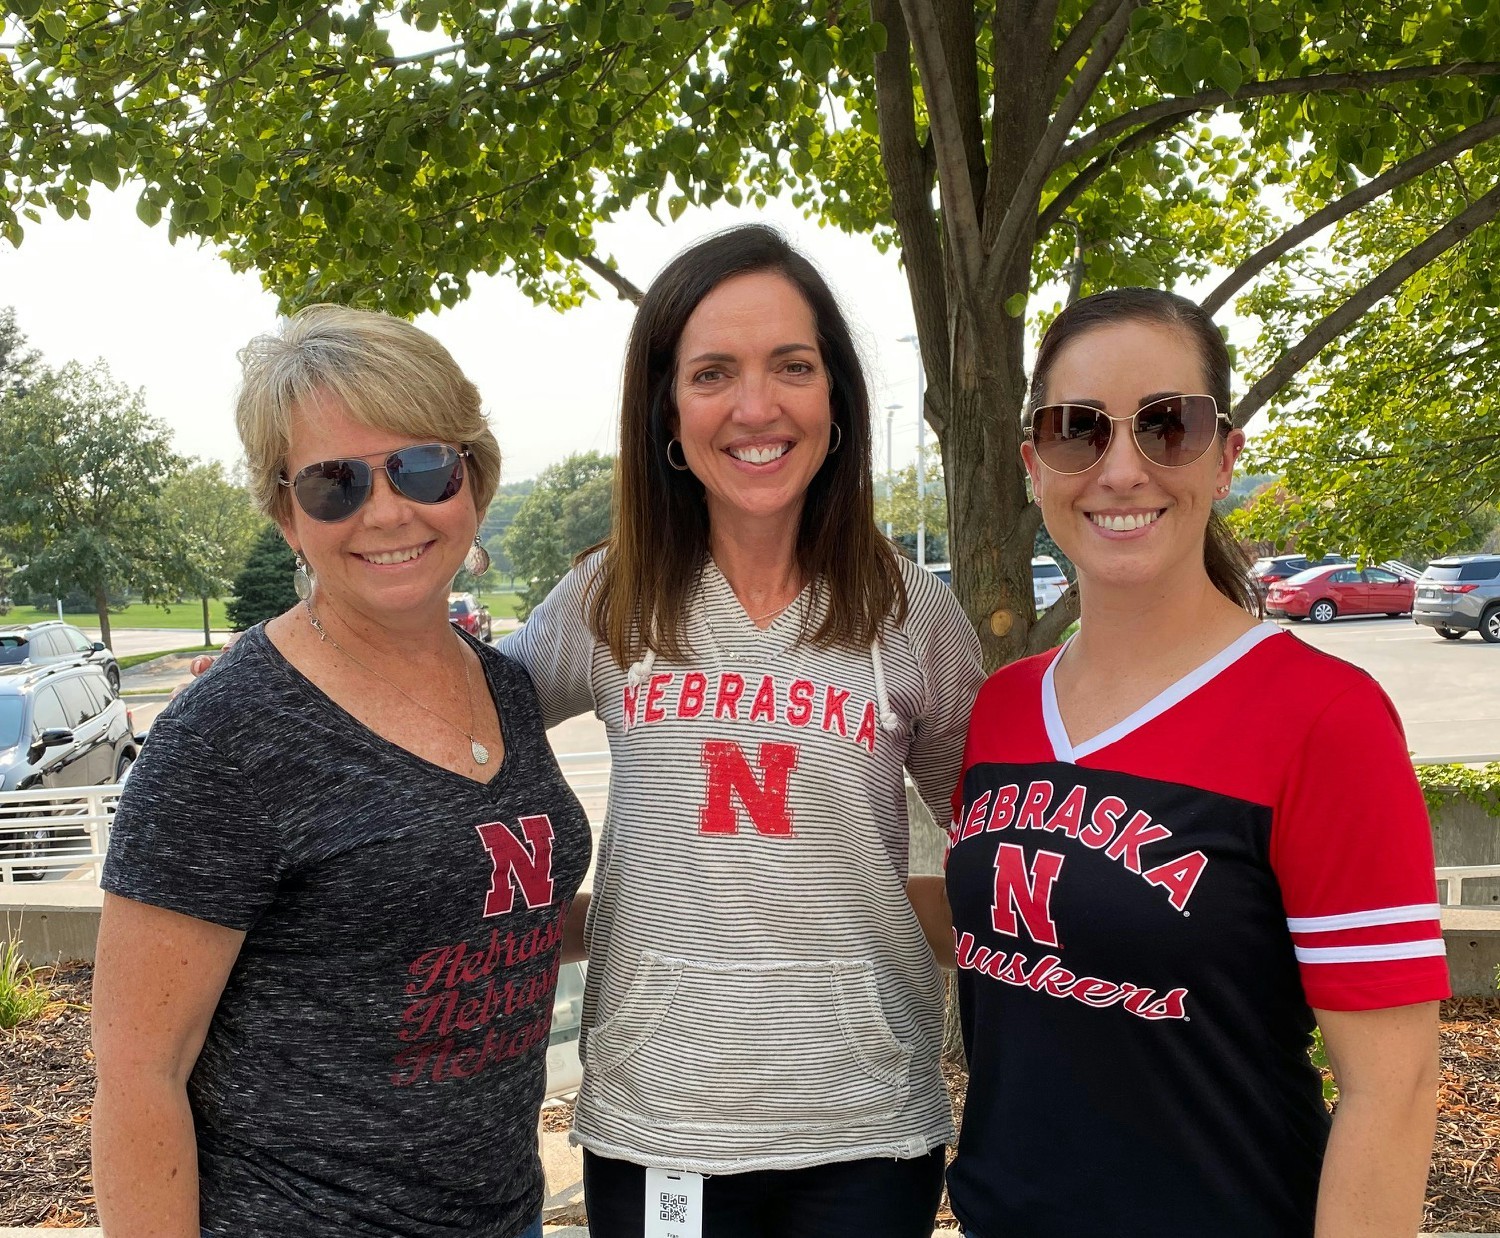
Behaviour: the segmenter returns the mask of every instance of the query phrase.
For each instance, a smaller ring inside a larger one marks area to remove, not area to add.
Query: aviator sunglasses
[[[1203,456],[1215,440],[1219,423],[1230,424],[1219,411],[1215,398],[1207,395],[1171,395],[1148,402],[1130,416],[1114,417],[1091,405],[1063,403],[1037,407],[1031,419],[1030,438],[1039,460],[1054,473],[1077,474],[1089,470],[1103,458],[1112,437],[1114,422],[1130,422],[1137,447],[1148,462],[1165,467],[1182,467],[1193,463]]]
[[[459,494],[465,477],[464,461],[472,452],[436,442],[403,448],[385,455],[336,458],[309,464],[289,480],[283,476],[277,480],[292,490],[300,507],[312,519],[326,523],[340,522],[354,514],[370,497],[374,482],[373,459],[384,470],[393,488],[408,499],[428,506],[444,502]]]

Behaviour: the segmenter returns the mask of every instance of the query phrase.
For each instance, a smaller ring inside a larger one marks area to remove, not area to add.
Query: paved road
[[[1500,756],[1500,645],[1485,644],[1475,634],[1458,641],[1443,641],[1430,629],[1413,624],[1409,619],[1343,618],[1327,625],[1285,623],[1301,640],[1367,669],[1393,698],[1405,724],[1410,748],[1420,758],[1466,759]],[[571,720],[554,729],[550,737],[558,754],[568,756],[603,752],[606,746],[602,724],[590,717]],[[186,681],[185,658],[177,675],[152,676],[153,683],[143,681],[151,666],[126,673],[126,691],[168,691],[175,682]],[[174,648],[183,645],[183,632],[118,632],[115,651],[127,652],[125,641],[162,642],[145,648]],[[139,729],[148,726],[164,702],[141,700],[131,706]],[[601,802],[586,803],[596,822]],[[1294,685],[1273,685],[1268,690],[1294,690]]]
[[[1382,686],[1395,703],[1405,725],[1409,747],[1418,758],[1468,759],[1500,756],[1500,644],[1486,644],[1474,633],[1458,641],[1444,641],[1433,630],[1406,619],[1353,617],[1326,624],[1282,623],[1307,643],[1365,668]]]

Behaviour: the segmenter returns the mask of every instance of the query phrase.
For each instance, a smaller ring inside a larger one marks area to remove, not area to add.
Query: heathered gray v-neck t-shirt
[[[257,626],[156,720],[118,808],[101,885],[114,894],[247,932],[188,1085],[198,1144],[202,1226],[214,1236],[410,1235],[414,1238],[514,1238],[536,1218],[543,1194],[536,1133],[563,919],[589,862],[589,824],[547,746],[531,682],[516,663],[476,643],[503,726],[506,755],[488,785],[464,778],[388,743],[339,708],[288,663]]]

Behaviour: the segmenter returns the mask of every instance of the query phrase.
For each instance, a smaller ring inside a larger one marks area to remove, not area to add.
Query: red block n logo
[[[772,836],[790,836],[792,832],[791,814],[787,802],[789,773],[797,767],[798,747],[792,744],[766,743],[760,745],[757,754],[761,776],[757,777],[739,744],[728,741],[707,741],[702,747],[702,761],[707,770],[707,791],[705,803],[700,807],[700,832],[706,834],[734,834],[738,832],[739,814],[731,798],[737,797],[758,834]]]
[[[1037,851],[1028,870],[1023,848],[1013,844],[1000,844],[995,861],[995,898],[991,914],[994,931],[1013,937],[1019,937],[1018,915],[1031,939],[1039,944],[1054,947],[1059,945],[1057,930],[1050,911],[1052,890],[1064,860],[1062,855],[1046,851]]]
[[[547,906],[553,901],[553,880],[551,872],[553,829],[547,815],[519,817],[519,825],[524,837],[524,843],[502,822],[483,824],[476,827],[493,865],[491,885],[486,898],[483,915],[487,917],[509,913],[513,908],[515,887],[519,889],[529,910]]]

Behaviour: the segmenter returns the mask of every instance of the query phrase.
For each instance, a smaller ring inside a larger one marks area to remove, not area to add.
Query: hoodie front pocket
[[[666,957],[646,950],[622,1002],[586,1036],[585,1084],[591,1104],[668,1129],[723,1131],[820,1130],[894,1116],[907,1096],[911,1045],[896,1041],[882,1011],[872,965],[863,960],[758,964],[721,963]]]

